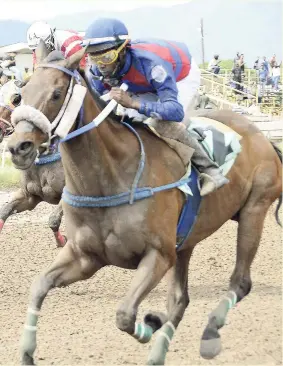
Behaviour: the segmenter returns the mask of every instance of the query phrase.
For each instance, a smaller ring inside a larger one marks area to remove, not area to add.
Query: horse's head
[[[12,115],[12,122],[15,126],[15,130],[8,143],[8,147],[12,155],[12,160],[15,166],[20,169],[28,169],[37,157],[38,153],[43,151],[50,143],[51,136],[63,115],[73,90],[73,77],[61,71],[63,68],[71,71],[77,69],[80,61],[84,54],[84,49],[78,52],[66,61],[57,50],[49,53],[43,41],[41,42],[36,50],[36,56],[39,64],[28,83],[22,90],[22,105],[15,109]],[[43,66],[48,64],[48,67]]]

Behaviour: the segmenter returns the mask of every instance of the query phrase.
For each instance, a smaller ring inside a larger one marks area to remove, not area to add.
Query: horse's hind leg
[[[10,216],[14,213],[18,213],[23,212],[27,210],[33,210],[36,206],[41,200],[39,197],[31,195],[26,195],[22,189],[19,189],[19,190],[13,193],[11,201],[6,204],[1,208],[0,213],[0,234],[5,222],[8,218]]]
[[[149,355],[148,362],[149,365],[164,365],[166,354],[175,331],[183,317],[185,311],[189,303],[188,284],[188,267],[193,248],[188,249],[177,253],[177,260],[170,274],[170,285],[168,295],[167,307],[168,313],[168,319],[166,323],[159,320],[161,328],[157,333],[156,338]],[[150,322],[154,322],[159,315],[152,313],[154,314],[147,314],[145,318],[145,323],[150,324]]]
[[[22,364],[27,365],[34,365],[33,356],[36,346],[36,341],[37,321],[42,304],[49,290],[55,287],[63,287],[80,280],[84,280],[92,276],[95,272],[99,270],[102,266],[96,257],[92,256],[91,257],[79,251],[74,250],[74,247],[69,240],[57,256],[49,269],[38,277],[32,286],[31,293],[26,322],[24,326],[24,331],[21,344],[21,352]]]
[[[57,245],[57,247],[63,247],[66,243],[66,237],[60,233],[59,228],[60,227],[63,215],[62,201],[60,200],[59,204],[57,206],[53,212],[51,214],[49,218],[49,226],[50,228],[53,232]]]
[[[116,314],[116,324],[119,329],[126,332],[134,337],[141,343],[149,342],[153,333],[157,329],[152,329],[152,327],[143,323],[137,323],[136,320],[137,310],[140,303],[147,295],[160,281],[171,265],[169,259],[161,254],[157,249],[150,249],[141,260],[139,264],[130,288],[123,302],[119,307]]]
[[[236,265],[230,280],[229,291],[216,308],[209,316],[209,320],[202,336],[200,351],[201,356],[207,359],[215,357],[221,350],[221,342],[218,330],[224,326],[226,317],[228,312],[235,304],[243,299],[250,292],[252,284],[250,273],[250,268],[258,248],[263,228],[264,219],[272,201],[267,197],[261,197],[257,194],[252,194],[246,204],[241,210],[239,214],[238,227],[237,252]]]

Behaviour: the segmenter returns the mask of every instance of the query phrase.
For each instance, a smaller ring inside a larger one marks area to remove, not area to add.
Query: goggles
[[[129,39],[127,39],[119,48],[110,50],[104,53],[100,54],[89,53],[89,56],[92,62],[96,64],[100,64],[107,65],[113,64],[118,58],[119,54],[125,47],[129,42]]]

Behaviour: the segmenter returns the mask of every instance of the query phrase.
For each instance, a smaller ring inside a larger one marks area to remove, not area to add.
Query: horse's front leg
[[[43,302],[50,289],[57,287],[63,287],[80,280],[86,279],[90,277],[103,266],[95,255],[90,255],[86,254],[77,247],[69,240],[58,254],[53,263],[48,270],[39,276],[32,286],[30,300],[27,312],[27,316],[21,343],[21,362],[25,365],[34,365],[33,355],[36,348],[36,337],[38,316]]]
[[[164,322],[165,315],[158,321],[162,325],[156,336],[155,340],[149,355],[148,361],[148,365],[164,365],[167,352],[175,331],[183,317],[185,311],[189,303],[188,284],[188,267],[193,248],[189,248],[178,253],[176,263],[170,272],[169,283],[168,299],[167,303],[168,317],[167,321]],[[146,315],[145,320],[152,320],[157,323],[158,315],[157,313],[150,313]]]
[[[33,210],[36,206],[41,200],[39,197],[31,195],[27,195],[22,189],[19,189],[19,190],[13,193],[11,201],[4,205],[0,210],[0,233],[8,217],[15,213],[18,213],[23,212],[27,210]]]
[[[173,261],[172,258],[176,259],[173,252],[173,257],[169,258],[169,256],[162,255],[159,251],[153,248],[150,248],[142,259],[139,264],[130,288],[124,300],[118,309],[116,316],[116,323],[118,328],[123,331],[126,332],[135,338],[141,343],[145,343],[149,341],[153,333],[157,329],[145,323],[140,323],[136,322],[137,309],[141,302],[148,294],[160,281],[171,266]]]
[[[59,203],[53,212],[51,214],[49,218],[49,226],[50,228],[53,232],[57,245],[57,247],[63,247],[66,243],[67,240],[65,236],[60,233],[59,228],[61,224],[63,214],[62,201],[61,199]]]

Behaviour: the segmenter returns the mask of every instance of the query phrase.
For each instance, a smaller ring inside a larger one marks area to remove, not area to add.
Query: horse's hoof
[[[147,365],[164,365],[165,363],[165,357],[149,357],[147,361]]]
[[[147,314],[146,314],[144,318],[144,323],[148,325],[153,329],[153,333],[155,332],[163,326],[168,320],[167,315],[161,312],[151,312]]]
[[[221,338],[219,337],[220,338],[206,339],[207,340],[203,339],[201,340],[200,351],[200,355],[205,359],[211,359],[217,356],[221,351]]]
[[[25,365],[35,365],[34,361],[32,357],[26,353],[25,352],[22,358],[22,363],[20,364]]]

